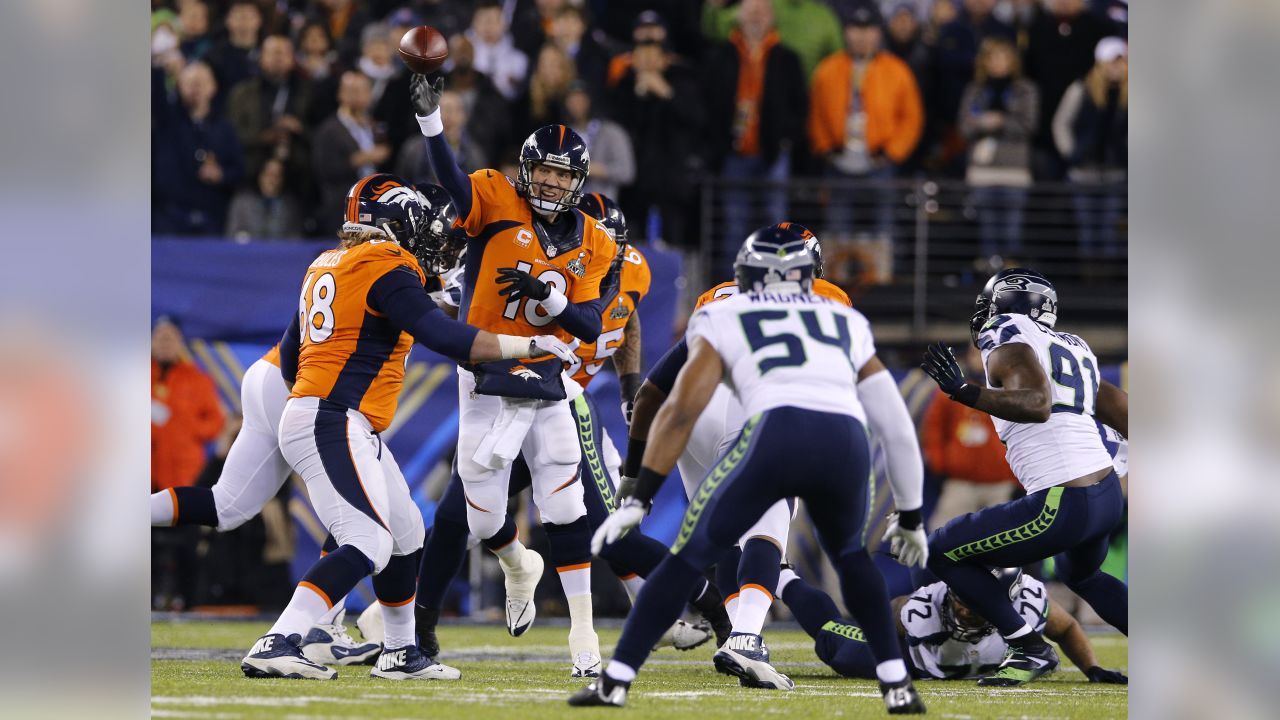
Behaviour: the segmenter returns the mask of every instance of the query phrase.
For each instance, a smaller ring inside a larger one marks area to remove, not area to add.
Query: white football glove
[[[575,338],[569,344],[552,335],[540,335],[531,338],[531,353],[538,349],[542,352],[530,357],[541,357],[548,354],[555,356],[564,362],[572,362],[574,358],[574,352],[581,342]]]
[[[908,567],[917,566],[923,568],[928,560],[928,542],[926,533],[923,526],[913,529],[900,528],[897,512],[890,516],[890,523],[881,541],[889,541],[891,551],[900,563]]]
[[[598,555],[606,545],[612,544],[632,529],[638,526],[647,512],[645,505],[634,498],[627,498],[620,508],[608,516],[593,535],[591,546],[593,555]]]

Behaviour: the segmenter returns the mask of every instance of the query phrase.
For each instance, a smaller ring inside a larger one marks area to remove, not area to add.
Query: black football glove
[[[498,290],[499,294],[505,296],[510,300],[515,300],[523,297],[527,297],[537,301],[542,301],[549,297],[551,289],[548,285],[527,272],[516,268],[508,267],[499,269],[496,282],[506,286]]]
[[[967,405],[972,406],[981,392],[980,388],[966,383],[963,372],[951,348],[941,343],[930,344],[921,367],[938,385],[942,391],[952,399]]]
[[[411,104],[416,115],[424,117],[429,116],[439,108],[440,97],[444,88],[444,77],[438,78],[433,85],[425,74],[413,74],[410,83],[410,96]]]
[[[1084,671],[1090,683],[1119,684],[1128,685],[1128,678],[1120,672],[1115,670],[1108,670],[1096,665]]]

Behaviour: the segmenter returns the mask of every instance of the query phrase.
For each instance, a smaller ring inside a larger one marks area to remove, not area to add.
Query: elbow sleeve
[[[870,429],[884,445],[890,485],[898,510],[912,510],[920,508],[923,502],[923,462],[913,422],[896,383],[886,369],[859,382],[857,388],[866,412]]]
[[[599,337],[602,326],[602,300],[598,299],[583,303],[570,303],[555,317],[562,329],[584,342],[595,342]]]

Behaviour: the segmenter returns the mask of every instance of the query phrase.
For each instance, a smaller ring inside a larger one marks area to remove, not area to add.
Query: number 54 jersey
[[[1094,417],[1100,378],[1097,358],[1083,339],[1067,333],[1056,332],[1020,313],[994,316],[984,325],[978,339],[985,369],[990,354],[998,348],[1010,344],[1024,344],[1032,349],[1050,381],[1052,404],[1050,419],[1043,423],[1020,423],[992,417],[998,436],[1005,444],[1008,463],[1028,494],[1059,485],[1112,466],[1112,459],[1102,443]]]
[[[861,313],[836,301],[811,293],[784,294],[749,292],[705,305],[692,316],[686,335],[691,345],[694,337],[703,337],[720,355],[726,366],[725,382],[734,390],[749,417],[776,407],[787,406],[852,416],[865,424],[865,413],[856,391],[857,373],[876,352],[869,324]]]

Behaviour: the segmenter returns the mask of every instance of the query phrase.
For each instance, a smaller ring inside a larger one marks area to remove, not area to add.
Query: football
[[[403,62],[415,73],[428,74],[437,71],[447,59],[449,53],[446,39],[439,31],[429,26],[418,26],[405,33],[400,41],[398,52]]]

